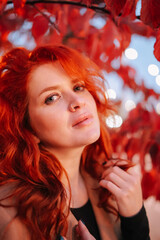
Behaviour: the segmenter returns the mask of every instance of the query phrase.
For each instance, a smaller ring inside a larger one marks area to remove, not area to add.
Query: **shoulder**
[[[8,215],[8,210],[7,212],[5,208],[0,207],[0,240],[31,240],[29,232],[25,225],[17,218],[13,219],[9,213]]]
[[[15,207],[3,207],[9,205],[13,205],[15,200],[11,199],[13,198],[3,199],[5,198],[11,194],[11,190],[13,189],[13,186],[10,185],[0,186],[0,194],[1,198],[0,205],[1,203],[0,210],[0,240],[19,240],[23,239],[26,240],[30,240],[30,237],[29,232],[26,227],[20,220],[18,217],[15,218],[17,211]]]

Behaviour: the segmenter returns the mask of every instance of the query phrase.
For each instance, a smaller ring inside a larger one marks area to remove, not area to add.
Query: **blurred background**
[[[125,0],[121,1],[115,0],[77,0],[71,1],[39,0],[0,0],[0,56],[14,47],[24,47],[30,50],[41,44],[62,43],[77,49],[89,57],[100,66],[105,77],[107,89],[106,96],[116,108],[116,112],[110,117],[106,119],[106,125],[110,132],[115,156],[131,159],[135,163],[137,163],[137,170],[142,174],[142,183],[143,195],[150,223],[152,240],[160,240],[160,231],[158,226],[160,218],[160,0]]]

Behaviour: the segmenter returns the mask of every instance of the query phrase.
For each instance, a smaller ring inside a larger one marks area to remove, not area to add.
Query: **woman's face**
[[[100,125],[95,100],[86,88],[83,80],[69,77],[59,63],[55,62],[56,63],[47,63],[39,66],[33,70],[30,76],[28,88],[29,106],[29,111],[30,123],[35,133],[38,140],[50,149],[54,150],[71,149],[79,147],[83,147],[96,141],[100,135]]]

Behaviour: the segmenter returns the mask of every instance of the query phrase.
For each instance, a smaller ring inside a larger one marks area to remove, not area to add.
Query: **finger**
[[[136,172],[132,170],[133,175],[132,175],[116,166],[114,167],[113,167],[111,172],[106,175],[104,173],[104,178],[101,180],[106,180],[110,181],[115,184],[120,188],[123,189],[127,189],[132,186],[132,187],[136,187],[136,186],[140,185],[140,180],[141,182],[140,175],[136,173],[134,173]]]
[[[117,166],[115,166],[111,168],[104,171],[104,173],[102,175],[102,179],[107,179],[108,174],[109,176],[112,175],[113,172],[115,174],[121,178],[125,181],[129,181],[130,177],[130,174],[127,172],[123,170],[119,167]]]
[[[106,176],[105,177],[103,180],[111,181],[113,183],[117,186],[121,188],[125,188],[127,184],[125,180],[124,182],[124,179],[120,176],[114,172],[113,171],[111,172]]]
[[[83,221],[79,221],[78,224],[79,229],[79,233],[81,240],[96,240],[89,232],[87,228],[82,222]]]
[[[141,179],[140,174],[136,172],[138,171],[135,170],[135,167],[133,167],[129,169],[126,171],[123,170],[119,168],[115,167],[114,170],[115,173],[122,179],[123,179],[126,184],[126,185],[130,185],[129,184],[133,186],[140,185]],[[121,186],[123,185],[118,185]],[[123,186],[125,186],[124,184]]]
[[[113,167],[110,167],[106,169],[103,173],[101,177],[101,179],[107,178],[106,177],[107,175],[113,171]]]
[[[128,171],[124,171],[124,170],[117,166],[116,165],[113,169],[113,172],[125,181],[127,181],[127,182],[131,180],[132,177],[131,174],[128,173]]]
[[[102,175],[102,179],[103,178],[111,171],[112,171],[112,169],[116,167],[116,166],[120,168],[121,169],[126,172],[130,167],[128,167],[128,161],[124,160],[115,160],[117,161],[113,160],[115,161],[110,161],[108,164],[108,161],[105,165],[105,169],[106,168]]]
[[[121,178],[127,183],[131,182],[132,183],[135,178],[140,179],[140,174],[138,174],[134,167],[129,169],[126,171],[125,171],[122,169],[116,166],[114,168],[113,166],[112,172],[113,172]]]
[[[128,160],[113,159],[103,162],[103,166],[105,167],[109,167],[117,165],[117,166],[121,166],[126,165],[128,164]]]
[[[139,175],[140,177],[140,171],[138,163],[137,165],[135,165],[127,170],[127,172],[131,175]]]
[[[118,160],[109,160],[102,163],[104,164],[101,164],[105,167],[108,167],[113,166],[116,162]]]
[[[121,189],[113,183],[111,181],[105,180],[101,180],[99,183],[101,187],[103,187],[107,189],[114,195],[116,196],[114,197],[118,197],[121,193]]]

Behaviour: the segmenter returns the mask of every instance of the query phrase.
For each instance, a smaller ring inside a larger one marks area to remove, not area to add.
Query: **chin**
[[[98,130],[99,131],[95,130],[94,133],[93,131],[91,135],[90,133],[86,134],[86,136],[87,144],[85,145],[87,145],[91,144],[95,142],[99,139],[100,135],[100,131]]]

